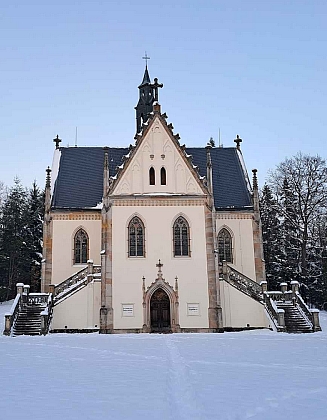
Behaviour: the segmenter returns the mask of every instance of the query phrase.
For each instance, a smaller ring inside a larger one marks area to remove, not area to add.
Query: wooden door
[[[161,289],[157,289],[153,295],[150,302],[150,308],[151,330],[153,332],[171,332],[170,311],[170,301],[168,296],[166,292]]]

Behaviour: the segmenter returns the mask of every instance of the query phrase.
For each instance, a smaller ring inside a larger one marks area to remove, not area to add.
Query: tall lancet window
[[[88,257],[89,240],[87,234],[83,229],[79,229],[76,233],[74,239],[74,264],[76,264],[87,263]]]
[[[129,257],[145,257],[144,236],[144,226],[142,222],[139,218],[135,216],[130,222],[128,228],[128,251]]]
[[[163,166],[161,169],[160,176],[161,174],[161,185],[166,185],[166,170]]]
[[[221,229],[218,235],[218,256],[220,264],[224,259],[227,263],[228,262],[232,263],[233,261],[232,237],[228,230],[224,228],[222,229]]]
[[[151,167],[149,171],[149,181],[150,185],[155,185],[155,171],[153,167]]]
[[[190,243],[189,226],[186,220],[182,217],[178,217],[175,222],[173,228],[173,240],[174,252],[174,256],[190,256]]]

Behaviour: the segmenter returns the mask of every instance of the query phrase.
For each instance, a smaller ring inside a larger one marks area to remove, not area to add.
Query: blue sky
[[[162,108],[187,146],[204,146],[212,135],[217,142],[219,127],[224,147],[234,146],[233,140],[238,133],[243,140],[242,148],[248,171],[257,167],[261,186],[268,172],[284,159],[300,151],[326,157],[326,88],[327,1],[282,0],[248,1],[231,0],[199,1],[166,0],[162,2],[138,1],[32,1],[14,1],[2,3],[0,16],[1,94],[0,180],[11,186],[16,174],[25,186],[30,186],[35,178],[43,188],[46,165],[51,165],[54,146],[52,139],[58,134],[63,140],[62,145],[74,145],[76,125],[78,129],[78,145],[127,146],[132,143],[135,132],[135,106],[138,99],[138,85],[142,79],[145,64],[143,58],[145,50],[150,57],[149,70],[151,78],[157,77],[165,85],[158,95]]]

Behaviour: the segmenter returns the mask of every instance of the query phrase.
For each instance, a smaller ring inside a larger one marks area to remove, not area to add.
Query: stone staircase
[[[55,285],[49,285],[49,293],[29,293],[30,286],[22,283],[17,283],[17,294],[11,309],[9,313],[5,314],[5,328],[3,334],[8,336],[31,335],[44,335],[49,332],[52,318],[53,308],[55,306],[85,287],[96,278],[101,278],[101,265],[94,265],[92,260],[89,260],[86,266],[59,284]]]
[[[21,309],[18,314],[15,322],[13,326],[12,334],[13,336],[26,335],[42,335],[42,322],[41,313],[46,307],[46,305],[37,304],[33,305],[25,304]]]
[[[247,277],[243,274],[239,272],[225,261],[223,261],[222,270],[220,273],[220,279],[225,281],[238,290],[263,305],[277,332],[298,333],[309,333],[321,331],[319,320],[319,310],[315,309],[309,309],[299,292],[299,283],[296,281],[290,281],[290,290],[288,290],[289,285],[286,283],[280,283],[281,291],[267,291],[267,281],[262,281],[260,284]]]
[[[278,309],[283,309],[284,311],[285,331],[288,333],[309,333],[313,332],[313,325],[302,312],[297,304],[295,304],[291,301],[277,301],[276,304]]]

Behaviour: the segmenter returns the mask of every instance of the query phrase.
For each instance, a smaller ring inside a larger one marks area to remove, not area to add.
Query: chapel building
[[[244,162],[241,150],[241,139],[237,136],[234,147],[188,147],[182,144],[158,102],[158,89],[163,86],[156,78],[152,84],[147,67],[139,88],[139,98],[136,108],[136,133],[133,144],[128,147],[62,147],[57,135],[52,168],[47,171],[42,284],[42,293],[52,293],[55,300],[50,328],[52,332],[98,331],[102,333],[146,332],[215,332],[251,328],[271,328],[273,322],[259,296],[266,286],[256,172],[253,171],[252,187]]]

